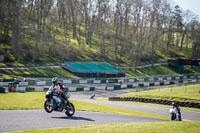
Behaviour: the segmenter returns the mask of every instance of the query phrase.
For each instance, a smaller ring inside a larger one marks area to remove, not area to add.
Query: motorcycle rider
[[[181,112],[181,110],[178,103],[174,102],[172,102],[172,109],[176,109],[177,111],[177,115],[178,119],[177,117],[178,121],[182,121],[181,114],[180,110]]]
[[[44,108],[47,113],[50,113],[54,111],[63,112],[65,112],[66,115],[70,117],[74,115],[75,111],[74,105],[67,99],[71,96],[67,94],[67,88],[66,90],[61,82],[60,83],[57,77],[53,77],[55,78],[52,78],[52,83],[53,83],[52,85],[46,93],[46,99],[44,103]]]
[[[61,83],[60,82],[57,77],[53,77],[55,78],[52,78],[52,83],[53,83],[51,87],[49,89],[50,91],[54,89],[55,89],[55,93],[56,93],[62,97],[65,98],[66,96],[67,95],[63,93],[65,93],[64,85]],[[60,100],[59,96],[55,95],[53,97],[56,101],[58,107],[59,107],[61,103],[61,98]]]

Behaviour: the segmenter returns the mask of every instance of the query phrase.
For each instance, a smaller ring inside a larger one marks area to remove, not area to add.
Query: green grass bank
[[[32,77],[45,77],[49,78],[53,77],[66,78],[81,78],[74,75],[66,70],[62,68],[42,69],[41,68],[39,69],[25,68],[27,69],[1,69],[0,77],[1,76],[7,80],[12,79],[15,77],[21,78]],[[195,67],[185,66],[185,70],[184,73],[182,73],[178,72],[173,69],[169,68],[169,67],[165,65],[163,66],[158,66],[143,68],[137,69],[136,72],[133,68],[131,69],[127,69],[129,68],[124,69],[122,69],[126,71],[126,76],[129,77],[145,76],[150,77],[154,76],[155,77],[159,75],[167,76],[174,75],[178,75],[178,76],[186,74],[195,73],[200,73],[200,67]]]
[[[200,129],[200,122],[150,122],[142,122],[138,123],[124,123],[114,124],[94,125],[86,126],[74,127],[62,128],[58,128],[39,130],[29,130],[20,132],[21,133],[56,133],[54,132],[61,133],[65,133],[69,132],[78,133],[107,133],[105,132],[114,133],[171,133],[199,133]],[[18,133],[20,133],[19,132],[15,132]]]

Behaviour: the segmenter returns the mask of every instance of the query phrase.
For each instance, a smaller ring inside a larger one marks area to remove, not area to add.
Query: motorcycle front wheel
[[[171,116],[171,120],[176,121],[176,116],[177,118],[176,114],[172,114]]]
[[[73,104],[70,102],[69,103],[69,104],[66,110],[65,114],[69,117],[73,116],[75,112],[75,108]]]
[[[54,107],[53,100],[49,99],[47,99],[44,103],[44,108],[47,113],[51,113],[54,109]]]

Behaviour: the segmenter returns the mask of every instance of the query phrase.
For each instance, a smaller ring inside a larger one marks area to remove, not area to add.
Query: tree
[[[105,33],[107,29],[106,27],[107,27],[106,25],[108,17],[109,17],[109,11],[110,13],[109,8],[110,8],[109,4],[109,0],[98,0],[97,3],[98,8],[97,11],[98,9],[97,14],[98,12],[97,19],[97,33],[99,37],[100,43],[100,57],[104,58],[105,59],[106,50],[105,49],[106,45],[105,47]]]
[[[83,18],[84,18],[85,29],[86,43],[87,44],[91,47],[92,36],[94,32],[95,28],[97,22],[96,21],[97,7],[98,9],[97,2],[96,0],[95,1],[91,0],[83,0],[82,3],[84,14]]]
[[[133,37],[135,41],[137,46],[136,45],[135,56],[135,69],[136,69],[140,61],[142,54],[145,52],[144,49],[147,43],[146,44],[147,39],[146,41],[148,35],[146,25],[147,27],[149,11],[147,6],[149,6],[145,2],[140,0],[136,0],[134,5],[133,18],[134,22],[133,23]]]
[[[23,0],[17,0],[13,1],[8,4],[12,5],[10,7],[12,8],[10,8],[12,15],[11,14],[12,22],[12,38],[11,45],[12,43],[13,52],[15,56],[19,61],[20,57],[20,52],[21,48],[20,45],[21,41],[20,43],[21,39],[20,33],[21,27],[20,29],[21,21],[21,13],[23,2]]]
[[[176,30],[176,44],[178,48],[179,46],[179,40],[180,36],[179,38],[179,33],[181,33],[183,29],[183,22],[182,13],[183,15],[182,11],[178,5],[176,5],[173,12],[173,16],[175,20]]]
[[[77,19],[79,5],[78,0],[68,0],[68,2],[66,2],[70,5],[69,6],[71,13],[72,20],[73,34],[73,38],[75,39],[77,35],[76,34]]]
[[[186,43],[185,47],[188,48],[188,42],[189,36],[188,38],[190,31],[189,33],[189,29],[190,23],[196,20],[197,20],[197,16],[193,13],[191,11],[187,10],[188,11],[184,12],[183,17],[184,18],[183,23],[183,28],[181,40],[181,52],[183,50],[183,46],[185,38],[186,35]]]
[[[191,56],[192,54],[191,58],[193,59],[196,59],[200,57],[200,53],[199,55],[200,51],[200,23],[197,21],[193,21],[191,25],[191,39],[193,43],[192,48],[191,54],[192,52]]]
[[[13,12],[9,9],[11,9],[11,5],[10,1],[5,0],[1,0],[0,3],[0,42],[3,43],[8,43],[6,44],[10,43],[10,39],[11,37],[9,35],[9,30],[11,30],[10,28],[12,24],[12,17],[8,15],[11,15],[12,13]]]

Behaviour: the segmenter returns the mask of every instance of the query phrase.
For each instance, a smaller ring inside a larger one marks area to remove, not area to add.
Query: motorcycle
[[[44,103],[44,108],[47,113],[50,113],[54,111],[62,112],[66,112],[64,113],[69,117],[73,116],[75,112],[75,108],[73,104],[69,101],[70,94],[67,94],[67,92],[64,92],[63,95],[59,94],[55,92],[55,89],[51,89],[53,90],[48,90],[46,93],[46,99]],[[54,96],[56,96],[60,98],[61,100],[62,101],[58,103],[53,97]]]
[[[169,111],[169,112],[171,115],[171,120],[174,121],[181,121],[181,116],[180,111],[177,110],[177,107],[172,107]]]

